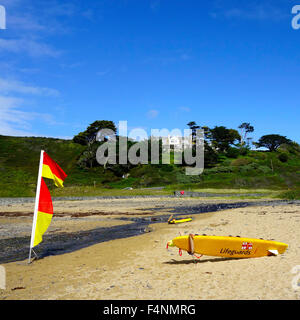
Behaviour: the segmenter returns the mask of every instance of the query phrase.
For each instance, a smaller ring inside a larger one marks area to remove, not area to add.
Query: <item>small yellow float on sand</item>
[[[171,224],[177,224],[181,223],[188,222],[192,221],[192,218],[186,218],[172,219],[173,217],[173,215],[171,215],[168,220],[168,223]]]

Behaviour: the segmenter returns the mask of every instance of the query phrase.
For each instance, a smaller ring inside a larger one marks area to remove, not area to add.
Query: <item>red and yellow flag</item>
[[[67,176],[57,163],[52,160],[46,152],[43,153],[44,157],[43,160],[42,177],[46,178],[53,179],[57,187],[63,187],[63,183],[65,179]]]
[[[33,243],[33,247],[37,246],[41,241],[42,243],[42,237],[48,228],[51,222],[53,214],[53,206],[51,196],[46,184],[43,178],[41,178],[40,196],[39,199],[37,216],[35,232]]]
[[[67,176],[57,163],[52,160],[47,153],[46,154],[42,149],[41,153],[39,173],[35,207],[33,224],[31,240],[31,248],[35,247],[43,240],[42,237],[47,230],[51,222],[53,214],[53,206],[51,196],[46,184],[43,178],[48,178],[54,180],[55,185],[59,187],[63,187],[63,183]]]

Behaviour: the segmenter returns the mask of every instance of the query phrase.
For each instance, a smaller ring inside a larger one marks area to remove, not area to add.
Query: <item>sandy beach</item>
[[[79,250],[64,254],[46,256],[28,265],[26,260],[1,264],[6,269],[6,290],[0,290],[0,299],[17,300],[46,299],[83,299],[112,300],[116,299],[143,300],[188,300],[247,299],[256,300],[260,299],[293,300],[300,299],[300,286],[291,285],[300,272],[292,273],[296,266],[300,266],[300,203],[282,205],[253,206],[192,215],[194,221],[178,225],[170,225],[164,222],[149,225],[149,231],[137,236],[98,243]],[[55,216],[48,232],[53,233],[85,231],[100,227],[107,227],[132,223],[119,218],[126,217],[151,217],[159,215],[170,215],[172,207],[194,206],[205,203],[216,203],[217,199],[200,199],[151,198],[147,199],[115,200],[61,201],[54,202]],[[248,259],[233,259],[205,256],[200,259],[191,258],[185,251],[180,257],[176,248],[166,249],[166,242],[181,234],[184,235],[188,233],[226,236],[231,235],[235,236],[270,239],[287,243],[289,247],[285,253],[279,256]],[[0,240],[12,237],[30,236],[32,219],[32,203],[0,206]],[[223,200],[219,202],[231,202],[234,200]]]

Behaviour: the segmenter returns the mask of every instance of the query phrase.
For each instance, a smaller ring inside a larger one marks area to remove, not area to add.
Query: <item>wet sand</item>
[[[18,300],[23,299],[96,299],[106,300],[117,299],[143,300],[236,299],[300,299],[300,286],[293,288],[292,281],[298,275],[291,270],[300,264],[300,204],[288,204],[286,205],[250,207],[225,210],[213,213],[195,214],[192,222],[179,225],[169,225],[165,223],[151,224],[151,232],[137,236],[100,243],[66,254],[45,257],[28,265],[26,260],[4,264],[7,276],[6,290],[0,290],[0,299]],[[97,226],[124,223],[117,219],[123,216],[143,216],[169,214],[170,208],[216,202],[214,199],[205,200],[199,199],[129,199],[125,201],[111,200],[56,202],[54,211],[63,215],[51,226],[53,232],[62,232],[61,228],[68,230],[88,230]],[[167,241],[181,234],[189,233],[215,235],[237,235],[256,238],[273,239],[290,244],[283,256],[248,259],[228,259],[204,256],[200,259],[194,259],[185,252],[180,257],[176,248],[165,249]],[[31,220],[29,216],[18,217],[5,215],[0,218],[0,225],[18,225],[23,223],[30,226]],[[0,212],[30,212],[30,204],[0,207]],[[88,216],[72,218],[71,213],[85,213],[90,212]]]

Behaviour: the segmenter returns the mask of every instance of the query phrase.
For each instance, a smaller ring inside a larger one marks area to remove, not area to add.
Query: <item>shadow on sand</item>
[[[198,259],[196,258],[192,258],[188,260],[177,260],[173,259],[170,261],[163,262],[164,264],[173,265],[189,264],[193,264],[195,263],[200,264],[210,262],[214,262],[212,263],[218,262],[236,260],[243,260],[248,258],[240,258],[220,257],[216,257],[214,258],[202,258]]]

